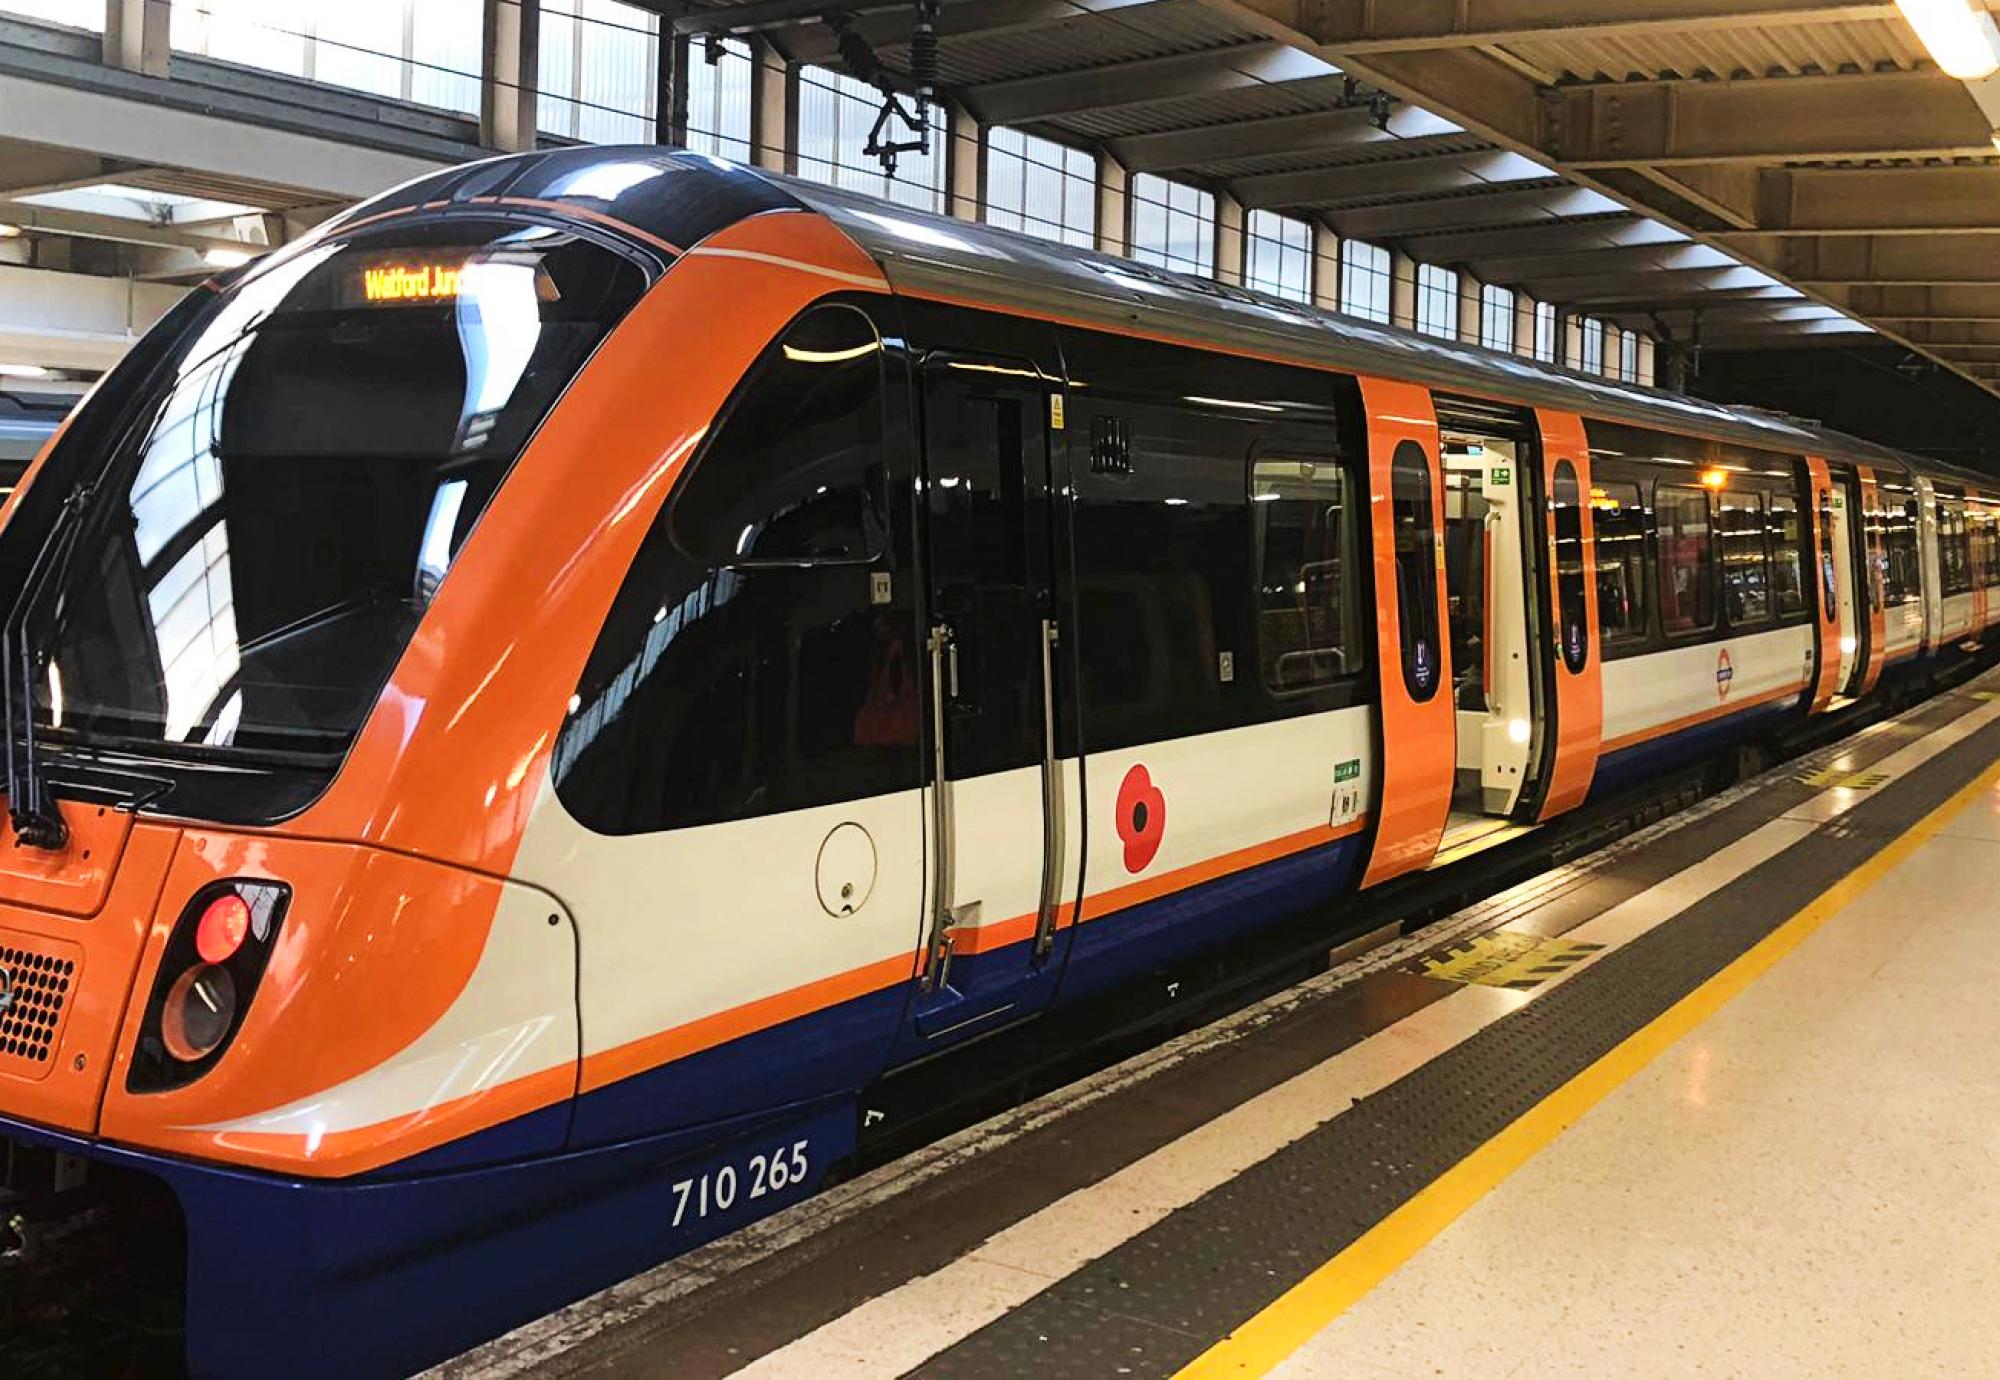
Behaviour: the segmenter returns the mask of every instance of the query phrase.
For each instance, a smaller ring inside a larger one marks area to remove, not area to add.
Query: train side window
[[[1357,570],[1352,551],[1352,522],[1344,474],[1331,458],[1297,459],[1260,454],[1251,461],[1250,514],[1256,555],[1259,652],[1265,686],[1274,692],[1285,693],[1329,684],[1357,671]]]
[[[865,315],[852,308],[826,306],[803,318],[758,361],[674,499],[641,543],[580,680],[550,768],[559,798],[575,818],[602,834],[635,834],[755,817],[912,789],[920,781],[919,639],[906,558],[868,560],[908,548],[891,540],[881,512],[891,453],[884,439],[883,351]],[[887,572],[891,597],[873,577]]]
[[[1596,552],[1596,575],[1600,641],[1607,656],[1622,648],[1642,643],[1648,635],[1648,590],[1650,582],[1646,554],[1646,515],[1638,483],[1605,479],[1594,486],[1591,495]]]
[[[880,553],[886,535],[882,453],[884,392],[882,344],[869,317],[851,306],[827,305],[808,311],[762,356],[673,505],[673,534],[689,554],[716,564],[868,561]]]
[[[1663,629],[1669,636],[1706,631],[1716,626],[1713,587],[1714,555],[1709,498],[1707,489],[1658,483],[1655,500]]]
[[[1963,499],[1940,497],[1937,501],[1938,534],[1942,593],[1948,596],[1970,592],[1973,586],[1970,552]]]
[[[1586,581],[1582,524],[1582,491],[1573,462],[1566,459],[1557,462],[1551,488],[1557,581],[1560,653],[1571,673],[1582,673],[1588,660]]]
[[[1806,607],[1803,584],[1802,531],[1799,505],[1795,497],[1788,495],[1773,495],[1769,497],[1768,524],[1773,558],[1771,588],[1775,611],[1781,619],[1804,614]]]
[[[1763,495],[1755,491],[1725,489],[1720,497],[1720,518],[1725,609],[1732,627],[1767,621],[1771,611],[1768,541]]]
[[[1421,703],[1433,698],[1439,683],[1439,660],[1436,526],[1430,460],[1421,445],[1411,440],[1399,443],[1391,463],[1391,496],[1395,538],[1395,558],[1404,682],[1411,699]]]
[[[1899,503],[1892,500],[1885,506],[1884,517],[1886,554],[1885,579],[1885,604],[1892,608],[1916,602],[1922,598],[1921,557],[1918,533],[1918,507],[1914,496]]]

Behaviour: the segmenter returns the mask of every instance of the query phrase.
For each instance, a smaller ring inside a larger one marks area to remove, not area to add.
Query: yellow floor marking
[[[1847,908],[1937,834],[1955,816],[2000,781],[2000,762],[1994,765],[1720,971],[1443,1174],[1341,1252],[1180,1371],[1177,1380],[1265,1375],[1315,1336],[1588,1111],[1749,986],[1819,928]]]
[[[1513,931],[1498,930],[1459,941],[1417,959],[1405,968],[1413,974],[1445,981],[1527,990],[1538,986],[1604,949],[1604,945],[1538,937]]]

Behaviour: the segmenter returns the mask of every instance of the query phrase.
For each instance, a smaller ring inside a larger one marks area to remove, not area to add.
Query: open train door
[[[1376,610],[1376,648],[1380,690],[1381,785],[1374,837],[1363,885],[1368,886],[1426,867],[1434,857],[1445,828],[1455,777],[1456,739],[1445,591],[1446,587],[1442,516],[1445,510],[1436,415],[1429,390],[1421,386],[1363,376],[1360,381],[1367,422],[1369,487]]]

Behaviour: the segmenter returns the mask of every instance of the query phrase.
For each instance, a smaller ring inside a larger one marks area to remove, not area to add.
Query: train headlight
[[[185,907],[168,941],[142,1024],[127,1082],[129,1092],[156,1092],[181,1087],[201,1077],[219,1060],[238,1031],[268,963],[289,898],[289,889],[281,884],[257,880],[235,880],[203,888]]]

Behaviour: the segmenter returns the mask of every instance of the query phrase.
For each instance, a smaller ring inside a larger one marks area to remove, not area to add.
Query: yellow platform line
[[[1828,921],[1847,908],[1937,834],[1959,813],[2000,782],[2000,762],[1995,764],[1737,958],[1452,1167],[1322,1266],[1177,1373],[1176,1380],[1262,1376],[1292,1355],[1598,1103],[1749,986]]]

